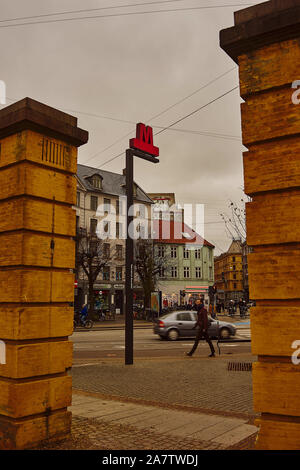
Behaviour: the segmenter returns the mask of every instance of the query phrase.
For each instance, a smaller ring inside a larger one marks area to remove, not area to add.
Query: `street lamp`
[[[125,365],[133,365],[133,292],[134,274],[133,251],[133,238],[130,233],[130,227],[132,227],[133,217],[133,157],[137,157],[148,161],[152,163],[159,163],[158,157],[159,153],[159,149],[153,145],[153,133],[152,128],[141,123],[138,123],[136,129],[136,138],[130,140],[130,148],[126,150],[126,185],[127,207],[126,251],[126,268],[125,287],[126,291],[125,314]]]

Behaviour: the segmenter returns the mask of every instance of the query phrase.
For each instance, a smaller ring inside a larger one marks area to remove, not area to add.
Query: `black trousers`
[[[211,340],[208,334],[208,332],[203,330],[204,329],[199,328],[197,332],[194,344],[192,349],[189,354],[191,355],[194,353],[198,346],[200,339],[203,337],[209,345],[212,354],[216,353],[215,352],[215,350]]]

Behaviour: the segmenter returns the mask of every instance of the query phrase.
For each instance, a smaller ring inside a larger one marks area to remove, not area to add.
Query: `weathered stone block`
[[[291,348],[294,341],[300,339],[300,330],[299,326],[300,312],[300,306],[291,306],[288,302],[283,305],[259,306],[251,308],[251,347],[253,355],[259,355],[289,357],[289,359],[295,350]]]
[[[252,146],[250,151],[244,153],[244,173],[245,193],[252,196],[256,193],[264,191],[270,191],[300,187],[300,166],[299,162],[300,146],[300,137],[294,137],[287,140],[274,141]]]
[[[254,253],[248,254],[248,270],[249,276],[250,298],[258,300],[263,299],[299,299],[300,272],[299,268],[300,262],[300,250],[294,249],[290,247],[285,248],[280,246],[276,249],[265,250],[264,252]]]
[[[294,419],[290,416],[290,420],[280,420],[280,417],[275,417],[267,419],[263,417],[257,420],[255,424],[260,427],[260,429],[256,445],[256,450],[299,450],[300,446],[300,420]]]
[[[35,380],[28,382],[21,382],[17,383],[4,380],[0,378],[0,414],[13,418],[22,418],[24,417],[65,408],[71,405],[72,399],[72,377],[65,375],[61,377],[46,378],[42,380]]]
[[[41,305],[36,306],[34,305],[26,306],[26,304],[22,305],[6,305],[2,304],[0,307],[0,339],[20,340],[44,338],[66,337],[72,334],[73,328],[74,309],[67,304],[63,304],[58,306],[48,305],[45,306]]]
[[[0,201],[0,211],[1,215],[0,222],[0,232],[24,229],[51,233],[60,235],[75,236],[76,226],[76,212],[66,205],[35,199],[25,197],[21,197],[15,199]]]
[[[44,342],[22,343],[18,344],[10,343],[6,343],[6,364],[0,364],[0,377],[4,377],[16,379],[34,377],[51,374],[63,373],[72,366],[72,361],[73,343],[69,341],[46,341]]]
[[[300,367],[290,363],[282,363],[260,362],[254,364],[252,372],[253,382],[253,402],[255,411],[260,412],[291,416],[300,416],[299,400],[300,386]]]
[[[57,237],[45,234],[39,234],[31,232],[10,232],[0,234],[0,266],[31,266],[65,268],[75,268],[75,241],[70,237],[67,238]]]
[[[76,205],[76,179],[74,175],[56,171],[50,168],[42,167],[31,162],[26,161],[6,168],[0,168],[1,176],[6,183],[0,186],[0,199],[4,199],[17,196],[25,195],[39,197],[65,203],[72,205]]]
[[[74,274],[66,271],[54,271],[39,269],[19,269],[15,268],[0,271],[0,296],[1,302],[15,302],[19,303],[46,302],[74,302]]]
[[[300,242],[300,189],[298,190],[275,193],[267,193],[259,195],[255,195],[253,201],[246,204],[247,236],[247,242],[249,246],[276,244],[293,243]]]
[[[11,450],[15,449],[19,450],[33,447],[45,440],[54,439],[66,438],[70,434],[71,428],[71,413],[64,410],[61,411],[53,412],[45,416],[32,417],[24,420],[14,420],[6,417],[0,416],[0,450]]]

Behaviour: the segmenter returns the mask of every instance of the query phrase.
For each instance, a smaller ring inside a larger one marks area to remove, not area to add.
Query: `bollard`
[[[72,343],[67,339],[73,330],[73,309],[69,304],[74,301],[74,282],[76,215],[72,208],[76,203],[77,148],[88,141],[88,133],[78,128],[76,118],[29,98],[26,98],[0,111],[0,339],[5,345],[5,362],[0,361],[0,449],[20,449],[31,448],[46,440],[63,438],[69,436],[71,425],[71,414],[66,408],[71,404],[72,390],[71,379],[68,372],[72,365]]]
[[[246,206],[247,229],[247,243],[254,248],[248,259],[250,298],[256,300],[256,307],[251,309],[251,323],[252,353],[258,356],[258,362],[253,365],[253,391],[254,409],[262,415],[256,422],[260,427],[256,448],[265,450],[300,449],[300,368],[292,359],[294,341],[300,340],[300,223],[300,107],[294,104],[292,84],[299,78],[300,42],[300,0],[272,0],[235,13],[235,26],[222,31],[220,37],[221,46],[239,66],[241,96],[245,102],[241,105],[243,144],[249,149],[244,154],[244,172],[245,192],[253,199]]]

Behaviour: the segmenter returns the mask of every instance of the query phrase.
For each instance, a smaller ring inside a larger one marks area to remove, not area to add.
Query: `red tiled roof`
[[[154,240],[155,238],[156,243],[177,244],[191,244],[208,246],[214,248],[214,245],[209,242],[203,238],[196,232],[186,224],[182,222],[162,220],[153,220],[153,228],[155,235]],[[186,237],[182,234],[190,235]]]

